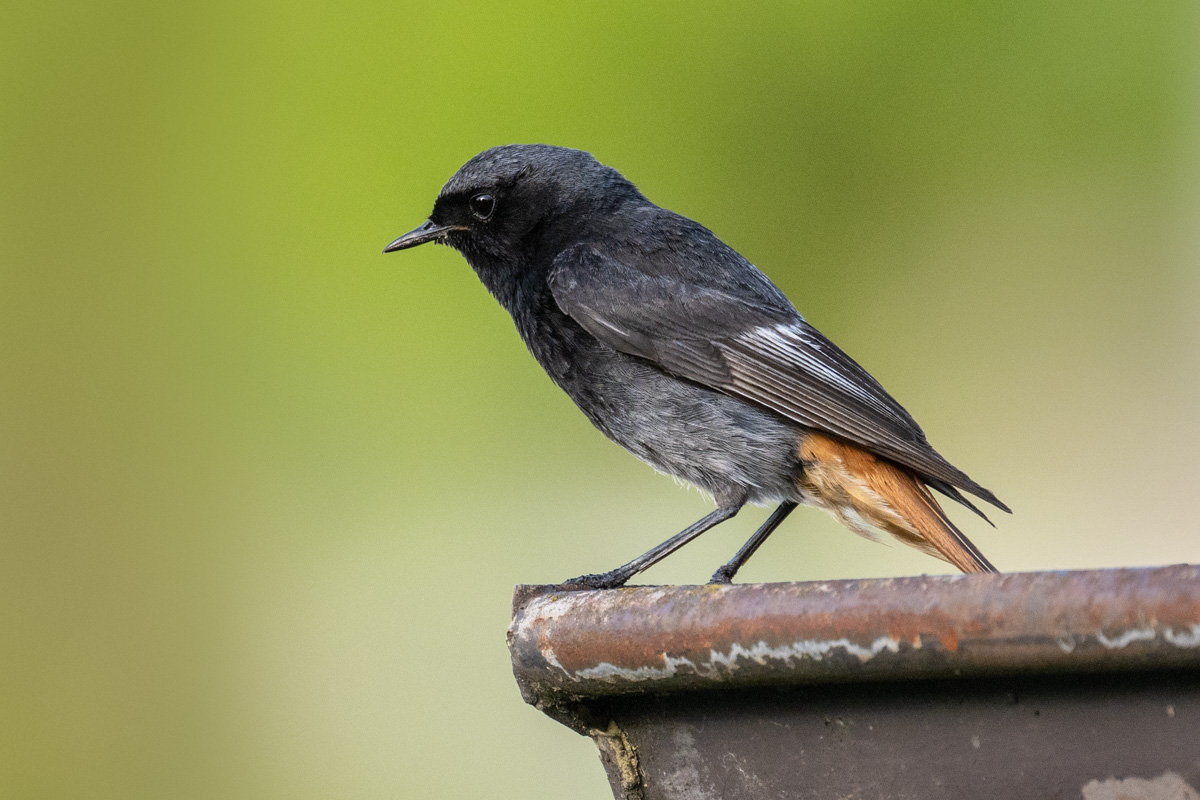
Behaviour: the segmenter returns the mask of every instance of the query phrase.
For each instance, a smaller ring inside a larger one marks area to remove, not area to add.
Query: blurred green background
[[[705,223],[775,278],[808,318],[869,368],[921,421],[935,446],[1015,508],[994,530],[959,514],[967,533],[1005,571],[1200,562],[1194,506],[1200,481],[1200,16],[1194,3],[895,2],[430,4],[253,0],[182,5],[143,2],[6,4],[0,11],[0,796],[7,798],[607,798],[594,746],[522,704],[509,671],[504,635],[512,584],[549,582],[617,565],[700,517],[710,506],[602,439],[525,353],[509,319],[448,247],[381,256],[387,241],[424,220],[443,181],[477,150],[507,142],[547,142],[587,149],[634,180],[651,199]],[[868,544],[813,510],[798,513],[740,576],[749,582],[944,572],[947,567],[906,548]],[[702,582],[767,513],[751,510],[646,574],[646,582]]]

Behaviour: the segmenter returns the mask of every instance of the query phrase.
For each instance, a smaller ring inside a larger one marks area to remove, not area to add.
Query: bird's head
[[[442,188],[427,222],[391,242],[383,252],[393,252],[429,242],[445,243],[460,251],[477,271],[497,267],[531,263],[573,232],[578,233],[592,221],[631,200],[643,199],[638,190],[617,171],[601,164],[587,152],[548,145],[506,145],[485,150],[465,163]]]

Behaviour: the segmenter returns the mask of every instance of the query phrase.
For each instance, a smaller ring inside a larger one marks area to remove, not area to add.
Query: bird
[[[886,533],[969,574],[998,571],[946,515],[932,491],[962,504],[992,524],[967,494],[1011,514],[1007,505],[936,452],[915,420],[868,372],[811,325],[765,274],[703,225],[651,202],[622,174],[581,150],[542,144],[511,144],[490,148],[469,159],[441,188],[427,221],[387,244],[385,254],[432,242],[452,247],[462,255],[489,292],[512,315],[517,331],[535,360],[602,434],[657,470],[699,488],[716,502],[715,510],[642,555],[607,572],[579,575],[560,584],[575,589],[614,589],[750,504],[776,506],[764,523],[709,582],[727,583],[798,505],[823,508],[853,532],[874,540]]]

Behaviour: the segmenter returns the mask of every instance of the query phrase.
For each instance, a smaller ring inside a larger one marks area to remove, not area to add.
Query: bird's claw
[[[602,574],[588,574],[569,579],[559,584],[559,588],[570,590],[592,589],[597,590],[611,589],[621,587],[629,578],[609,573]]]

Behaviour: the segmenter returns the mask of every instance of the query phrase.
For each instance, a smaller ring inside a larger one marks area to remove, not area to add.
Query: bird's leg
[[[584,575],[565,581],[561,584],[564,588],[574,586],[581,588],[607,589],[620,587],[636,574],[650,567],[714,526],[735,516],[743,505],[739,503],[720,507],[684,530],[624,565],[605,573]]]
[[[791,501],[785,501],[777,508],[728,563],[719,568],[710,579],[710,583],[726,584],[730,583],[737,572],[793,510],[797,507],[798,503]]]

